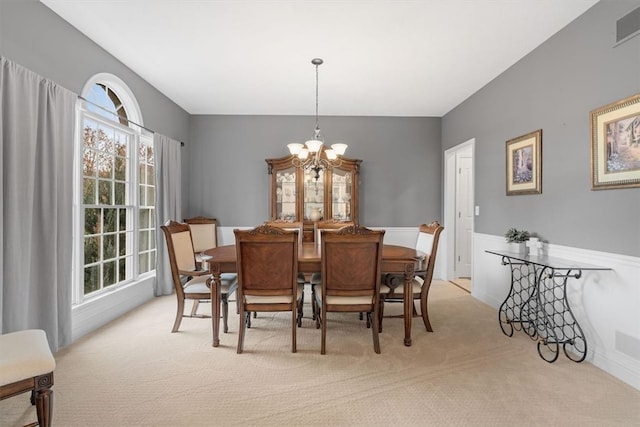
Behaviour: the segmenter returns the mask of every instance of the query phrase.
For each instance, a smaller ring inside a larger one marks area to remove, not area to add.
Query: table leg
[[[537,308],[536,289],[536,280],[535,267],[531,264],[520,262],[514,262],[511,258],[503,257],[502,262],[503,265],[509,265],[511,274],[511,283],[509,293],[501,305],[498,311],[499,323],[503,333],[511,338],[515,330],[523,329],[530,337],[534,338],[536,333],[535,324]]]
[[[221,296],[220,292],[221,280],[221,274],[219,265],[211,262],[210,266],[210,270],[213,276],[210,287],[211,293],[212,326],[213,332],[213,347],[219,347],[219,335],[220,313],[220,304]]]
[[[413,263],[405,265],[404,280],[404,323],[405,331],[404,346],[412,346],[411,332],[414,302],[413,303],[412,282],[415,271],[415,267]]]
[[[556,309],[554,299],[554,269],[545,266],[541,267],[537,277],[537,287],[538,313],[536,321],[536,326],[538,337],[539,337],[537,347],[540,357],[547,362],[552,363],[558,358],[560,339],[556,332],[563,332],[556,330],[554,316],[555,318]]]
[[[539,277],[539,295],[543,328],[542,340],[538,342],[538,353],[546,361],[552,363],[558,358],[560,344],[566,356],[574,362],[582,362],[587,357],[587,344],[585,336],[580,326],[574,316],[568,302],[566,286],[568,277],[580,278],[583,273],[579,270],[569,270],[565,273],[560,273],[552,268],[546,268]]]

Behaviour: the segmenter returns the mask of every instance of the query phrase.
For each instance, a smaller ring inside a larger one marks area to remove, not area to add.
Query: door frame
[[[456,210],[455,206],[456,200],[456,157],[459,152],[471,149],[471,156],[473,176],[473,186],[472,190],[474,201],[474,211],[475,209],[475,137],[464,142],[449,149],[444,152],[444,227],[442,243],[442,252],[445,256],[441,257],[442,262],[441,267],[445,280],[451,280],[455,279],[455,252]],[[471,273],[473,276],[473,251],[474,219],[471,226]]]

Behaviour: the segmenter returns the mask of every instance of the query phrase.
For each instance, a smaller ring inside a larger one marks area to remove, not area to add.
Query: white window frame
[[[155,268],[139,275],[139,209],[140,205],[139,196],[139,144],[143,141],[153,147],[153,137],[142,128],[142,118],[138,104],[133,94],[126,84],[116,76],[106,73],[99,73],[88,80],[83,89],[82,93],[84,98],[94,85],[100,83],[112,89],[117,95],[124,106],[129,120],[139,126],[125,126],[120,124],[115,114],[113,121],[107,119],[102,115],[93,112],[84,107],[83,102],[78,102],[76,112],[77,131],[75,141],[74,184],[74,230],[73,283],[72,302],[74,306],[90,301],[117,290],[155,275]],[[127,177],[129,181],[127,192],[129,196],[124,205],[131,216],[131,240],[127,239],[127,246],[132,245],[131,262],[132,266],[131,275],[127,280],[93,292],[88,295],[84,295],[84,223],[83,180],[82,166],[83,162],[83,127],[85,118],[105,124],[127,134],[131,135],[132,140],[127,146],[128,156]]]

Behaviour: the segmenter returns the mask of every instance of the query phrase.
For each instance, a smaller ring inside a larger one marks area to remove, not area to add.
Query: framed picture
[[[538,194],[542,192],[542,158],[541,154],[542,136],[542,130],[540,129],[522,136],[506,141],[506,190],[508,195]]]
[[[640,93],[591,111],[590,116],[591,151],[591,166],[592,190],[619,188],[640,187]]]

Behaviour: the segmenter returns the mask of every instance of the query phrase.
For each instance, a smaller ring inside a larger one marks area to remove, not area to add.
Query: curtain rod
[[[129,123],[137,126],[147,131],[155,134],[156,132],[155,131],[137,123],[125,117],[119,115],[114,112],[107,109],[102,106],[92,102],[85,98],[79,95],[78,94],[78,98],[92,105],[121,119],[125,120]],[[186,146],[184,142],[180,141],[180,145],[183,147]]]

